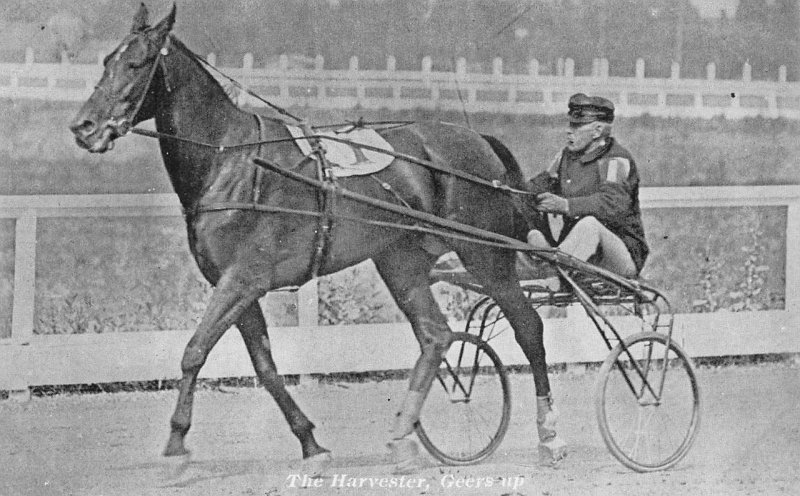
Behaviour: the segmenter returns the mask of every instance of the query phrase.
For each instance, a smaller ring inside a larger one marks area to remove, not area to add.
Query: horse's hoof
[[[538,446],[539,458],[539,463],[541,466],[554,467],[558,467],[567,455],[567,444],[559,437],[557,436],[545,442],[541,442]]]
[[[313,478],[322,477],[326,472],[334,460],[330,452],[322,452],[307,458],[302,461],[302,472]]]
[[[191,457],[190,452],[186,452],[185,454],[181,455],[163,457],[163,463],[162,482],[166,485],[170,485],[179,484],[187,478],[187,470],[191,462]]]
[[[398,475],[405,475],[415,473],[422,469],[423,466],[417,443],[412,439],[406,438],[391,440],[386,446],[390,449],[392,462],[394,463],[393,474]]]

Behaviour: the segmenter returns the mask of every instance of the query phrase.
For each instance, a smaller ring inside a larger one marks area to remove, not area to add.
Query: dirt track
[[[486,463],[464,468],[440,467],[432,462],[416,477],[425,479],[423,487],[381,489],[332,487],[334,476],[385,477],[390,473],[384,445],[395,402],[402,398],[405,382],[295,386],[290,390],[316,425],[318,441],[335,452],[335,463],[319,488],[287,488],[291,475],[303,476],[299,463],[299,447],[266,391],[238,388],[228,393],[201,391],[197,398],[194,425],[187,441],[195,456],[186,477],[178,485],[164,486],[160,479],[162,468],[160,457],[176,392],[127,393],[36,398],[26,405],[0,401],[0,495],[256,495],[399,494],[496,495],[668,495],[800,494],[800,369],[774,365],[699,370],[703,399],[703,414],[700,434],[689,456],[673,470],[651,474],[634,474],[611,457],[600,438],[593,412],[593,372],[582,376],[558,374],[552,380],[561,415],[560,429],[571,445],[569,457],[559,470],[535,466],[535,436],[532,382],[529,376],[512,375],[514,405],[510,430],[498,453]],[[468,477],[493,479],[493,487],[477,489],[446,487]],[[502,476],[512,487],[499,485]]]

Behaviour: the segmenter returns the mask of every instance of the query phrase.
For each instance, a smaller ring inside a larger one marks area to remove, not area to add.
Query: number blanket
[[[394,160],[394,156],[371,150],[362,149],[354,145],[331,140],[327,140],[323,138],[321,142],[324,148],[326,158],[332,166],[332,171],[336,177],[341,177],[370,174],[381,170],[386,167]],[[321,132],[315,133],[323,136],[327,135],[378,148],[393,152],[393,147],[373,129],[358,128],[353,129],[349,126],[341,130]],[[297,144],[305,155],[309,155],[313,152],[311,145],[300,127],[286,125],[289,131],[293,137],[297,138]]]

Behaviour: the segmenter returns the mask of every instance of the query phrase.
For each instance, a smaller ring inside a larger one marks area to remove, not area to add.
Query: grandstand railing
[[[116,382],[178,378],[180,357],[193,330],[67,335],[35,335],[37,220],[41,218],[92,217],[181,216],[178,199],[169,193],[136,195],[0,196],[0,219],[15,219],[14,279],[11,336],[0,340],[0,390],[25,391],[33,385]],[[785,310],[683,314],[676,316],[676,336],[692,356],[718,356],[800,352],[800,207],[800,186],[643,188],[640,195],[643,208],[760,207],[786,207]],[[411,368],[419,350],[407,323],[336,326],[318,326],[316,286],[314,280],[299,290],[299,326],[269,329],[276,362],[281,374],[352,372]],[[596,332],[579,312],[569,312],[566,319],[547,319],[545,339],[550,363],[583,363],[603,360],[606,350]],[[239,334],[230,331],[216,347],[203,371],[203,377],[249,376],[254,375]],[[526,363],[510,332],[495,343],[505,363]],[[627,333],[638,330],[634,321],[617,322]]]
[[[562,114],[569,95],[579,91],[606,96],[615,102],[619,116],[650,115],[668,117],[710,118],[718,116],[734,119],[750,117],[800,119],[800,82],[786,82],[786,68],[781,66],[777,81],[752,81],[750,66],[744,65],[741,80],[717,80],[714,63],[707,65],[705,79],[680,79],[680,66],[674,63],[670,78],[647,78],[644,61],[638,59],[634,77],[610,77],[606,59],[594,60],[591,76],[577,76],[572,59],[559,60],[557,75],[541,75],[536,60],[531,61],[527,74],[504,74],[502,59],[495,59],[491,74],[468,72],[465,59],[459,59],[453,72],[434,71],[429,56],[423,59],[419,71],[396,70],[394,59],[388,58],[386,70],[361,70],[355,57],[347,70],[327,70],[321,58],[317,58],[313,68],[290,69],[289,57],[282,56],[276,68],[254,68],[252,55],[246,54],[241,67],[223,67],[223,71],[263,97],[279,105],[345,109],[425,109],[518,114]],[[0,98],[12,98],[75,101],[85,101],[102,74],[102,66],[97,64],[41,63],[35,63],[32,51],[28,51],[25,63],[0,63]]]

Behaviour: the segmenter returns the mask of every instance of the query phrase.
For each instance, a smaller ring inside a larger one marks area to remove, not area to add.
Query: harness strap
[[[312,148],[312,155],[317,165],[317,179],[324,187],[316,189],[318,209],[321,214],[315,236],[313,253],[309,269],[309,276],[312,280],[317,277],[324,268],[328,253],[334,225],[334,218],[333,213],[337,195],[333,192],[337,187],[336,180],[330,164],[326,157],[326,152],[321,140],[310,125],[303,120],[300,126]]]
[[[259,143],[256,152],[256,156],[261,157],[262,153],[263,141],[267,139],[266,132],[266,126],[264,119],[261,115],[255,114],[256,119],[259,132]],[[261,170],[257,171],[253,180],[253,202],[257,204],[260,203],[261,195],[261,189],[264,173],[263,167]]]

